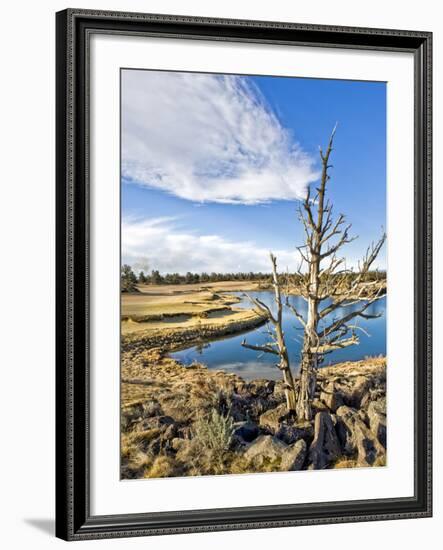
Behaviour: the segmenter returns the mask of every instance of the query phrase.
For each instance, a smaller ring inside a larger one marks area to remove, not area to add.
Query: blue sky
[[[377,239],[386,223],[386,83],[256,76],[244,77],[129,70],[122,73],[122,260],[138,269],[168,271],[247,271],[269,270],[268,251],[276,252],[281,270],[294,269],[298,262],[296,247],[303,242],[302,229],[295,212],[307,186],[318,181],[319,162],[318,145],[325,146],[334,124],[338,122],[330,174],[329,193],[336,213],[344,213],[359,238],[342,251],[349,265],[355,265],[373,239]],[[384,252],[378,262],[378,267],[385,268]]]

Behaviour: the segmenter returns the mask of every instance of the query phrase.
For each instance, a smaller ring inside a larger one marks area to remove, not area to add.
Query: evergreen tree
[[[121,292],[136,292],[137,290],[136,283],[137,285],[137,278],[132,269],[130,265],[124,264],[121,268]]]

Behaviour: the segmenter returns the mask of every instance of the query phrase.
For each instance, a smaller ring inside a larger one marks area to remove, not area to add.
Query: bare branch
[[[304,318],[301,313],[299,313],[295,306],[289,302],[289,298],[287,296],[286,298],[286,306],[293,312],[296,317],[300,322],[303,326],[305,329],[306,327],[306,322]]]
[[[263,313],[267,315],[267,316],[271,322],[275,323],[277,322],[272,313],[269,307],[260,300],[258,298],[254,298],[249,295],[246,293],[244,293],[247,298]]]
[[[370,301],[365,303],[360,309],[353,311],[331,323],[331,324],[321,331],[323,337],[326,337],[335,332],[339,329],[347,324],[351,320],[356,317],[361,317],[367,319],[371,319],[380,317],[382,313],[374,314],[370,314],[364,313],[369,306],[374,302]]]
[[[338,340],[333,343],[325,343],[315,347],[311,348],[311,353],[319,354],[324,355],[330,353],[339,349],[342,349],[354,345],[359,344],[359,340],[356,335],[352,335],[352,337],[345,339]]]
[[[349,237],[349,231],[351,227],[351,223],[341,232],[341,236],[337,243],[332,246],[328,247],[325,253],[320,254],[320,258],[323,259],[331,255],[336,253],[343,245],[348,244],[355,240],[358,237]]]
[[[241,342],[241,346],[249,349],[266,353],[270,353],[278,356],[279,352],[275,349],[269,346],[263,345],[264,346],[259,346],[248,344],[245,339]]]

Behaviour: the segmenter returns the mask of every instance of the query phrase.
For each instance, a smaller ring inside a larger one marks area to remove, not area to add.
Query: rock
[[[259,422],[260,426],[266,427],[270,428],[274,432],[278,430],[281,422],[287,415],[287,411],[286,404],[282,402],[278,407],[271,409],[260,415]]]
[[[331,412],[335,412],[339,407],[343,405],[343,397],[341,393],[336,389],[334,382],[330,382],[322,392],[321,390],[319,398]]]
[[[249,401],[248,412],[249,417],[253,417],[255,419],[259,419],[260,416],[269,410],[275,408],[278,404],[272,398],[272,396],[268,397],[256,396],[251,396]]]
[[[148,417],[165,415],[160,404],[158,401],[151,400],[143,404],[143,417]]]
[[[320,412],[315,415],[314,432],[314,439],[309,450],[309,460],[313,465],[313,469],[324,469],[341,455],[341,449],[339,440],[336,433],[331,415],[325,412]]]
[[[133,424],[141,420],[143,410],[141,405],[131,407],[127,407],[121,410],[121,431],[124,432],[133,426]]]
[[[360,410],[366,409],[371,401],[371,395],[370,390],[363,395],[363,396],[360,402]]]
[[[164,441],[166,441],[174,439],[177,435],[178,429],[177,431],[177,426],[174,424],[168,424],[166,428],[162,434],[161,439]]]
[[[249,443],[258,437],[259,433],[259,428],[256,423],[250,422],[243,422],[240,426],[236,427],[233,433],[233,436],[240,439],[243,442]]]
[[[386,448],[386,399],[381,399],[377,401],[372,401],[369,405],[367,411],[367,415],[369,419],[369,425],[372,432],[377,438],[383,447]]]
[[[246,411],[248,407],[248,400],[244,397],[237,394],[232,394],[231,398],[229,411],[231,415],[235,422],[240,422],[246,420]]]
[[[281,471],[294,471],[301,470],[303,466],[306,457],[307,451],[307,446],[306,442],[302,439],[301,439],[292,445],[283,453],[281,461]]]
[[[364,376],[357,376],[357,377],[353,384],[351,395],[350,404],[357,409],[361,407],[361,402],[364,396],[368,391],[372,384],[371,379]]]
[[[264,379],[256,379],[258,380],[251,381],[248,386],[249,393],[255,396],[263,397],[265,398],[270,396],[274,391],[275,385],[275,381],[271,381]]]
[[[355,442],[353,438],[354,434],[354,424],[361,420],[358,416],[358,411],[348,406],[344,405],[338,409],[336,413],[337,421],[337,432],[343,448],[345,452],[349,455],[356,451],[356,447]]]
[[[144,418],[154,416],[162,415],[163,412],[159,403],[155,401],[149,401],[145,403],[137,403],[133,405],[124,407],[121,412],[121,425],[122,431],[126,431],[130,428],[135,424]]]
[[[342,405],[337,411],[337,430],[345,452],[349,455],[357,454],[357,466],[372,466],[376,460],[385,455],[385,450],[378,440],[362,420],[357,410]]]
[[[253,461],[257,464],[260,465],[267,461],[275,461],[281,457],[284,452],[288,447],[285,443],[270,435],[262,435],[257,438],[247,449],[244,454],[244,458],[248,460]]]
[[[367,414],[364,409],[359,409],[357,412],[358,415],[361,420],[362,420],[367,426],[369,422]]]
[[[386,395],[386,389],[384,381],[379,386],[374,388],[370,388],[369,390],[363,397],[360,404],[360,408],[367,409],[369,405],[372,401],[376,401],[380,399],[384,399]]]
[[[377,440],[371,433],[363,423],[356,425],[354,438],[355,436],[358,456],[357,461],[357,465],[362,467],[374,465],[377,459],[383,457],[385,453],[384,450]]]
[[[358,409],[362,406],[362,402],[367,402],[367,394],[374,383],[374,379],[370,377],[359,375],[355,376],[350,373],[348,377],[342,377],[339,382],[337,379],[335,382],[335,392],[340,395],[343,403],[337,403],[337,408],[344,404],[344,405]]]
[[[311,442],[314,436],[314,431],[313,424],[308,421],[304,422],[299,422],[291,425],[286,423],[281,424],[278,430],[275,434],[275,436],[283,441],[288,445],[292,444],[301,439],[304,439],[307,443]]]

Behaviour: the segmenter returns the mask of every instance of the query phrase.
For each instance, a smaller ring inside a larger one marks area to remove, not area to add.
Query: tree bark
[[[284,383],[284,388],[288,412],[296,412],[296,393],[294,379],[290,367],[290,363],[283,330],[282,325],[283,308],[280,284],[278,278],[276,257],[271,252],[270,256],[272,265],[272,281],[275,297],[275,302],[278,314],[274,315],[270,308],[257,298],[248,297],[261,312],[266,314],[273,327],[273,332],[269,331],[272,341],[265,345],[259,345],[259,346],[247,344],[245,339],[242,343],[243,347],[277,355],[280,358],[277,367],[281,370]]]
[[[282,326],[282,317],[283,307],[281,297],[281,293],[280,284],[278,280],[276,257],[272,254],[270,254],[273,272],[273,284],[275,296],[275,300],[277,307],[277,317],[275,325],[275,330],[278,348],[280,352],[280,362],[279,367],[282,372],[285,385],[285,393],[288,411],[296,411],[296,396],[294,380],[292,375],[287,348],[285,343],[284,334]]]
[[[303,421],[312,419],[312,408],[311,404],[315,394],[317,367],[315,357],[309,352],[302,353],[302,357],[300,369],[300,384],[297,402],[296,405],[296,413],[297,419]]]
[[[310,288],[311,296],[308,301],[308,311],[302,353],[300,368],[300,386],[296,408],[296,415],[299,420],[312,420],[312,411],[311,404],[314,397],[318,362],[318,354],[312,351],[318,347],[318,336],[317,332],[318,318],[318,300],[316,299],[318,286],[319,262],[314,259],[310,264],[311,278]]]

